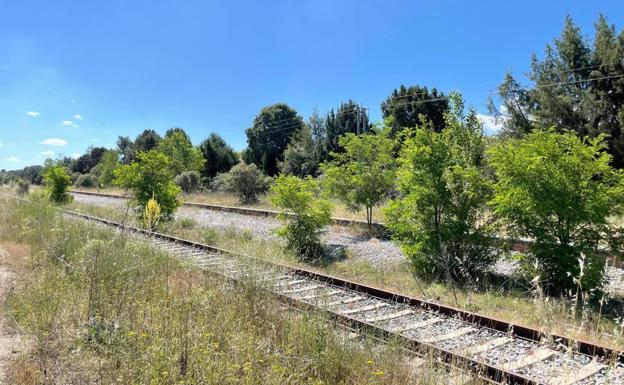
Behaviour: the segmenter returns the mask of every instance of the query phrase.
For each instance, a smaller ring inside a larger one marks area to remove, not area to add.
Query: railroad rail
[[[138,237],[149,240],[153,246],[165,249],[180,258],[188,260],[205,269],[235,280],[253,276],[281,300],[300,309],[313,309],[327,314],[333,319],[352,328],[364,331],[380,338],[398,340],[411,350],[432,352],[444,361],[460,368],[468,368],[476,375],[491,382],[530,385],[545,384],[549,385],[624,384],[624,352],[615,349],[557,335],[550,335],[535,329],[374,287],[305,269],[282,265],[191,241],[118,223],[113,221],[63,209],[64,214],[112,227],[124,229]]]

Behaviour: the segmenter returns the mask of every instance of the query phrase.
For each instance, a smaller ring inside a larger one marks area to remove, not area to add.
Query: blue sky
[[[463,92],[469,104],[485,115],[487,98],[509,69],[517,75],[527,71],[531,52],[541,53],[545,45],[560,33],[566,13],[571,15],[589,37],[593,34],[593,23],[602,11],[620,32],[624,26],[624,6],[620,0],[590,1],[437,1],[348,0],[250,1],[64,1],[4,1],[0,15],[0,168],[13,169],[43,162],[46,157],[82,153],[90,145],[113,146],[118,135],[134,136],[147,127],[162,132],[172,126],[184,127],[196,144],[214,131],[222,135],[237,151],[246,145],[244,132],[262,106],[285,101],[306,118],[316,107],[322,113],[350,98],[365,105],[375,120],[380,118],[380,104],[395,86],[416,84]]]

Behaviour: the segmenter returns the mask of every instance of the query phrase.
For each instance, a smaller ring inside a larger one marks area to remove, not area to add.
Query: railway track
[[[66,210],[62,210],[66,215],[124,230],[136,237],[147,240],[154,246],[165,250],[202,268],[233,280],[252,279],[290,305],[302,309],[324,312],[338,322],[381,338],[398,340],[412,351],[436,355],[441,360],[453,366],[472,371],[478,377],[494,383],[564,385],[609,384],[624,384],[624,352],[556,335],[547,335],[537,330],[392,292],[303,269],[271,263],[199,243],[116,223],[112,221]]]

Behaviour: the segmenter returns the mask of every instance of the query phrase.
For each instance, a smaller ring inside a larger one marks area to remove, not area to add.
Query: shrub
[[[573,278],[580,277],[582,254],[585,260],[580,284],[585,290],[599,286],[605,261],[595,251],[599,244],[613,236],[615,231],[607,222],[609,216],[621,214],[624,191],[622,184],[622,173],[613,169],[610,165],[612,158],[608,153],[603,135],[596,138],[581,138],[572,133],[557,133],[552,130],[537,130],[518,140],[509,140],[496,146],[489,151],[490,161],[496,172],[498,181],[494,186],[495,195],[491,202],[494,213],[508,228],[508,232],[512,235],[531,238],[535,241],[523,264],[528,267],[536,266],[543,285],[552,291],[560,292],[577,286]]]
[[[363,206],[366,210],[367,222],[370,230],[372,222],[372,208],[380,204],[387,196],[394,186],[395,181],[396,163],[393,152],[394,142],[383,133],[371,133],[358,136],[352,133],[339,137],[339,145],[345,151],[340,153],[332,153],[333,161],[325,163],[321,166],[323,177],[324,187],[334,197],[345,204],[350,211],[359,211]]]
[[[160,206],[154,197],[148,200],[148,201],[143,212],[143,219],[145,228],[151,230],[155,230],[158,225],[160,221],[161,215],[161,211]]]
[[[196,192],[200,189],[201,185],[201,179],[200,174],[196,171],[188,171],[176,176],[175,181],[177,185],[181,188],[183,192],[188,193]]]
[[[328,201],[316,198],[318,191],[317,184],[312,178],[302,179],[292,176],[282,176],[277,178],[271,189],[270,201],[281,211],[278,218],[287,224],[278,230],[278,234],[286,239],[288,248],[296,252],[303,260],[313,260],[323,256],[323,250],[320,240],[320,231],[331,222],[331,206]]]
[[[71,177],[65,168],[59,165],[48,164],[43,172],[43,177],[47,191],[52,201],[58,203],[66,203],[72,201],[72,196],[67,192],[68,188],[71,184]]]
[[[248,204],[257,202],[259,194],[267,191],[271,179],[267,177],[259,170],[255,164],[246,164],[241,162],[232,168],[226,175],[222,174],[219,177],[219,182],[224,184],[227,191],[231,192],[238,196],[242,203]]]
[[[78,187],[92,187],[96,186],[96,178],[90,174],[83,174],[78,177],[75,182],[74,185]]]
[[[30,184],[29,182],[21,178],[17,180],[16,184],[17,194],[21,196],[28,194],[30,188]]]
[[[180,203],[178,196],[182,190],[174,183],[170,165],[170,161],[167,156],[155,150],[151,150],[137,154],[137,160],[129,165],[121,165],[114,170],[115,178],[114,185],[133,190],[136,200],[143,209],[152,197],[159,203],[162,213],[166,217],[171,216]]]
[[[489,228],[483,216],[490,193],[488,182],[484,177],[481,161],[484,149],[483,127],[472,110],[467,117],[463,113],[463,104],[460,98],[453,96],[453,111],[446,114],[446,128],[441,132],[435,132],[430,122],[410,133],[403,143],[399,158],[398,181],[399,198],[392,201],[386,211],[387,225],[418,272],[430,278],[470,282],[474,276],[496,260],[496,254],[490,245]]]

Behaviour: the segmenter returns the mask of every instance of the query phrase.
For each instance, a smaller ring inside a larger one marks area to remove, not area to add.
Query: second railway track
[[[199,243],[125,225],[108,220],[63,209],[66,215],[126,230],[135,237],[148,239],[153,246],[166,250],[205,269],[236,280],[252,277],[282,300],[296,307],[324,312],[334,319],[351,327],[366,331],[385,339],[396,339],[412,350],[430,352],[447,362],[472,371],[478,376],[492,382],[519,384],[579,385],[600,384],[624,384],[624,352],[556,335],[547,335],[537,330],[392,292],[303,269],[271,263]]]

